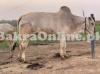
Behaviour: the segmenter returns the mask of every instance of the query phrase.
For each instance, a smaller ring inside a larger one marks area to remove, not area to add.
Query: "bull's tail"
[[[12,46],[11,51],[14,51],[17,46],[17,42],[14,42]]]
[[[23,17],[20,17],[17,23],[17,31],[19,34],[19,25],[22,18]]]

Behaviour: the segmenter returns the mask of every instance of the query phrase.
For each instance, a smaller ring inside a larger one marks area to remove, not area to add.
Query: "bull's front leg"
[[[60,37],[60,54],[61,58],[65,58],[66,56],[66,38],[65,34],[62,34]]]

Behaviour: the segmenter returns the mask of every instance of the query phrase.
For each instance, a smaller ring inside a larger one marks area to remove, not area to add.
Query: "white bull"
[[[94,32],[95,23],[92,17],[88,18],[77,16],[72,14],[70,9],[68,7],[64,6],[63,5],[57,13],[55,13],[41,12],[37,12],[29,13],[20,17],[18,23],[17,29],[20,35],[21,33],[21,35],[26,34],[37,33],[43,31],[41,32],[51,33],[55,33],[55,34],[59,32],[62,33],[67,34],[71,34],[80,32],[82,30],[86,30],[84,31],[91,34],[95,33]],[[20,60],[25,61],[25,50],[28,44],[27,40],[21,39],[23,40],[19,40],[19,48],[20,46],[19,58]],[[66,54],[65,50],[66,46],[66,39],[63,39],[67,37],[63,36],[65,35],[61,36],[60,41],[60,54],[62,58],[64,58]]]

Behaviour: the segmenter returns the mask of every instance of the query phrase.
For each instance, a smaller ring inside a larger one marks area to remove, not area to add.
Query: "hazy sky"
[[[100,20],[100,7],[99,9],[100,5],[100,0],[0,0],[0,19],[18,19],[19,16],[20,18],[20,16],[29,12],[39,12],[37,11],[46,12],[57,12],[59,10],[60,6],[64,5],[70,7],[70,8],[72,12],[72,13],[77,15],[82,16],[82,10],[86,11],[85,12],[85,15],[88,16],[90,15],[88,14],[94,13],[96,17],[97,20]]]

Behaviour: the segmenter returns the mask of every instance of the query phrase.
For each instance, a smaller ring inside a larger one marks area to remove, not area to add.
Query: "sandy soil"
[[[18,50],[15,51],[15,54],[13,59],[7,59],[9,56],[9,52],[4,51],[0,51],[0,74],[100,74],[100,43],[96,43],[96,58],[94,59],[91,58],[90,49],[90,45],[88,43],[84,42],[69,42],[67,43],[66,54],[69,54],[69,57],[63,60],[58,56],[57,55],[58,51],[59,53],[59,44],[42,45],[37,45],[29,46],[27,49],[26,54],[26,58],[27,62],[25,63],[21,63],[16,60],[17,58],[17,56]]]

